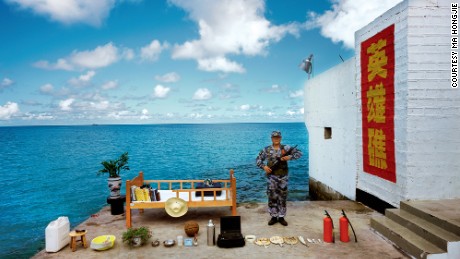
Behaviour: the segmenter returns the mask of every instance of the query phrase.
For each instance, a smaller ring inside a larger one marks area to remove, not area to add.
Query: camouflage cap
[[[282,137],[281,134],[281,132],[279,131],[274,131],[271,133],[271,137]]]

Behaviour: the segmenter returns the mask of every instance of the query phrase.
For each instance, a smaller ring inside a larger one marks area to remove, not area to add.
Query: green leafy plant
[[[151,236],[151,231],[146,227],[142,227],[144,226],[137,228],[129,228],[127,231],[123,232],[122,237],[123,242],[127,242],[130,245],[135,245],[134,238],[139,237],[141,240],[141,245],[144,244],[148,241]]]
[[[114,160],[108,160],[101,162],[103,168],[97,172],[99,173],[97,174],[108,173],[110,178],[115,178],[120,176],[121,171],[125,170],[129,170],[128,161],[129,157],[128,156],[128,152],[124,152],[118,159]]]

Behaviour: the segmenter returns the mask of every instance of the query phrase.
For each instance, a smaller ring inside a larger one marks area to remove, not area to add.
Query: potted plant
[[[130,246],[136,246],[134,247],[140,246],[144,244],[148,241],[151,236],[151,234],[150,230],[146,227],[141,226],[143,227],[135,228],[129,228],[127,231],[123,232],[122,237],[123,242],[127,242]]]
[[[128,156],[128,152],[124,152],[118,159],[114,160],[108,160],[101,162],[103,168],[97,172],[98,174],[107,173],[109,174],[108,182],[108,186],[110,191],[110,198],[120,198],[120,190],[122,182],[120,175],[121,171],[125,170],[129,170],[128,161],[129,157]]]

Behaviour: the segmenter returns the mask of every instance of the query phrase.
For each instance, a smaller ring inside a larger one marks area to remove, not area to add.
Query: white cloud
[[[135,55],[133,50],[128,48],[124,48],[121,55],[124,59],[128,60],[132,60],[133,59]]]
[[[403,0],[367,1],[369,0],[333,0],[332,10],[329,10],[320,15],[316,13],[309,13],[310,20],[307,24],[307,28],[320,28],[323,37],[330,38],[334,43],[341,42],[347,47],[354,50],[354,33],[397,4]]]
[[[287,110],[286,113],[287,115],[292,116],[299,115],[303,115],[304,113],[304,108],[299,108],[296,110]]]
[[[0,86],[0,90],[1,90],[10,86],[14,83],[11,79],[7,78],[5,78],[1,81]]]
[[[50,70],[65,70],[69,71],[74,70],[74,68],[67,60],[60,58],[53,64],[48,61],[44,60],[40,60],[40,61],[34,63],[34,66],[40,68]]]
[[[106,100],[100,100],[102,101],[94,102],[90,102],[89,105],[90,108],[96,110],[107,110],[110,106],[110,102]]]
[[[239,109],[239,110],[243,111],[256,110],[260,109],[259,110],[263,108],[262,106],[256,105],[255,105],[244,104],[240,106]]]
[[[126,57],[122,55],[119,55],[119,49],[110,42],[103,46],[99,46],[92,50],[78,51],[74,50],[71,55],[65,58],[60,58],[54,63],[44,60],[39,61],[34,64],[35,66],[43,69],[54,70],[67,70],[69,71],[79,69],[95,69],[105,67],[110,65],[116,62],[121,58]]]
[[[246,111],[250,109],[250,105],[249,104],[245,104],[240,106],[240,110]]]
[[[111,43],[101,46],[96,47],[94,50],[77,52],[72,53],[70,58],[71,62],[77,66],[77,67],[88,68],[92,69],[97,68],[105,67],[114,63],[119,59],[118,54],[118,48]]]
[[[163,99],[161,98],[166,98],[171,89],[169,87],[165,87],[161,85],[156,85],[154,89],[153,97]]]
[[[304,91],[302,89],[292,92],[289,93],[289,97],[292,98],[302,98],[304,95]]]
[[[213,57],[215,58],[198,59],[198,68],[201,70],[211,72],[216,71],[220,71],[228,73],[233,72],[240,73],[244,73],[245,69],[239,64],[235,62],[229,60],[223,57]]]
[[[277,84],[274,84],[270,87],[261,89],[261,91],[269,93],[278,93],[282,92],[287,88],[282,86],[281,86]]]
[[[220,90],[220,94],[219,95],[220,99],[227,99],[236,98],[240,96],[240,90],[238,85],[234,85],[229,83],[225,83],[227,84],[222,85]]]
[[[248,55],[250,56],[266,54],[266,49],[271,43],[280,41],[287,33],[298,35],[298,25],[294,24],[290,24],[278,26],[271,24],[263,15],[265,11],[265,2],[262,0],[224,0],[220,1],[208,0],[170,0],[170,2],[183,9],[188,12],[191,20],[197,23],[199,30],[200,38],[195,40],[187,41],[182,44],[174,46],[172,57],[175,59],[193,59],[197,60],[199,69],[207,71],[218,71],[243,73],[244,69],[242,65],[227,59],[225,55]]]
[[[208,106],[207,105],[206,110],[211,111],[217,111],[221,109],[221,107],[213,106]]]
[[[143,114],[140,116],[141,121],[142,120],[146,120],[150,118],[151,117],[147,114],[149,113],[147,109],[143,109],[141,113]]]
[[[92,70],[90,71],[89,71],[85,74],[80,76],[79,79],[80,81],[87,82],[91,80],[91,79],[96,73],[96,72]]]
[[[199,113],[192,113],[188,115],[189,118],[198,119],[202,118],[206,115]]]
[[[78,95],[79,103],[74,100],[70,101],[70,99],[66,100],[71,105],[68,105],[69,109],[67,110],[76,110],[85,112],[110,110],[111,111],[119,109],[122,105],[118,103],[113,104],[97,92],[87,92]],[[63,106],[66,107],[68,106]]]
[[[52,115],[48,113],[41,113],[39,114],[34,116],[34,119],[39,120],[52,120],[56,118]]]
[[[81,75],[77,78],[72,78],[68,81],[71,85],[79,87],[88,85],[93,77],[96,75],[96,72],[92,70],[91,70],[84,74]]]
[[[268,89],[268,92],[273,93],[277,93],[281,92],[282,89],[279,85],[275,84],[276,85],[272,85],[271,88]]]
[[[54,120],[55,118],[52,114],[48,113],[42,113],[36,114],[27,112],[27,113],[24,114],[23,120]]]
[[[193,98],[195,100],[207,100],[211,98],[212,98],[212,94],[209,89],[205,88],[200,88],[194,93]]]
[[[71,108],[72,103],[74,103],[75,99],[73,98],[68,98],[70,99],[63,100],[59,102],[59,106],[62,111],[68,111],[72,110],[72,106]]]
[[[53,92],[54,88],[52,84],[48,83],[49,84],[42,85],[40,88],[40,92],[44,94],[51,94]]]
[[[112,112],[107,115],[108,118],[112,118],[117,120],[124,119],[129,119],[134,116],[128,111],[124,110],[122,111]]]
[[[174,72],[171,72],[163,75],[159,75],[155,76],[155,79],[161,82],[167,83],[171,83],[176,82],[180,80],[180,75]]]
[[[168,48],[170,44],[166,43],[161,44],[158,40],[153,40],[150,44],[145,46],[141,48],[141,58],[144,60],[154,61],[158,60],[159,56],[163,50]]]
[[[72,93],[72,89],[71,89],[67,87],[64,87],[60,88],[58,90],[54,91],[53,95],[58,96],[64,97],[68,96]]]
[[[292,116],[296,115],[296,112],[294,111],[288,110],[286,113],[287,115]]]
[[[1,106],[0,107],[0,120],[6,120],[11,118],[11,117],[19,112],[19,107],[17,103],[13,102],[7,102],[5,105]]]
[[[111,80],[113,81],[109,81],[105,83],[101,86],[103,88],[101,89],[107,90],[116,88],[118,85],[118,81],[116,80]]]
[[[116,1],[114,0],[53,0],[6,0],[7,3],[16,4],[22,9],[28,9],[37,14],[48,17],[52,20],[65,24],[82,23],[88,24],[94,26],[100,26],[105,18],[107,17],[110,11],[114,6]]]

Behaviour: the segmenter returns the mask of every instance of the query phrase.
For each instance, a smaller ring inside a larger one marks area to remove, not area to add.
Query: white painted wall
[[[405,199],[435,199],[460,198],[460,89],[454,89],[450,87],[450,24],[450,6],[453,1],[413,1],[409,2],[408,37],[408,69],[407,73],[408,87],[407,113],[408,117],[407,126],[407,186]]]
[[[351,199],[355,199],[355,189],[359,188],[399,208],[400,200],[417,199],[435,199],[460,198],[460,89],[451,89],[450,84],[450,1],[442,0],[405,0],[366,26],[355,33],[355,52],[358,58],[349,60],[308,81],[305,86],[305,120],[309,135],[310,176]],[[360,49],[361,43],[391,25],[395,23],[395,132],[396,184],[363,171],[361,106]],[[332,127],[332,139],[324,140],[324,127]]]
[[[450,88],[450,1],[416,0],[407,0],[396,6],[371,23],[355,33],[355,53],[360,54],[360,44],[391,24],[395,24],[395,128],[396,184],[362,171],[362,149],[361,114],[357,113],[357,134],[358,188],[367,192],[397,207],[401,200],[414,199],[433,199],[460,198],[460,90]],[[360,77],[356,76],[356,85],[359,93],[361,84]],[[356,59],[356,70],[359,75],[361,69],[359,59]],[[359,94],[358,96],[358,107],[362,106]]]
[[[357,168],[356,167],[356,145],[355,140],[356,132],[356,118],[357,110],[355,84],[355,60],[353,58],[307,81],[304,88],[305,120],[309,135],[309,175],[317,180],[327,185],[350,199],[355,199],[356,179]],[[332,127],[332,139],[324,139],[324,127]]]
[[[407,157],[407,130],[407,70],[408,54],[407,50],[408,20],[408,1],[404,1],[388,11],[374,21],[355,33],[355,52],[359,57],[361,49],[361,43],[392,24],[395,24],[394,36],[395,64],[394,88],[395,92],[394,120],[396,173],[396,183],[388,181],[374,175],[369,174],[363,171],[362,123],[361,110],[356,114],[357,124],[357,133],[355,141],[357,145],[358,177],[358,181],[357,188],[373,195],[391,204],[396,207],[399,207],[399,201],[404,199],[408,182],[406,169]],[[361,92],[361,74],[360,58],[356,58],[356,68],[357,74],[356,81],[357,93]],[[358,107],[361,107],[361,96],[359,93],[358,98]]]

